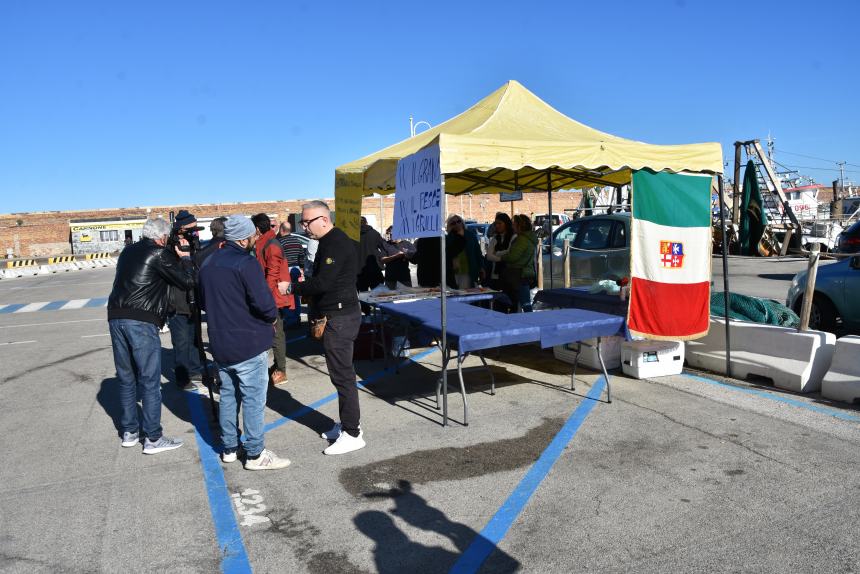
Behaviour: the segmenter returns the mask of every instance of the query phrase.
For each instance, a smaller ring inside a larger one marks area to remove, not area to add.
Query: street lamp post
[[[410,126],[410,137],[414,137],[416,135],[416,131],[421,124],[425,125],[427,129],[433,128],[429,122],[425,121],[421,121],[415,122],[413,121],[413,117],[411,114],[409,118]]]

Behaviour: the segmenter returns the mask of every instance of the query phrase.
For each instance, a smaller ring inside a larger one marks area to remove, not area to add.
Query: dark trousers
[[[187,315],[175,314],[169,318],[168,322],[174,355],[174,369],[175,381],[180,387],[184,386],[189,382],[192,375],[199,375],[202,369],[199,352],[195,342],[195,333],[196,327],[193,318]]]
[[[301,321],[301,297],[296,295],[290,295],[294,300],[295,308],[293,309],[286,307],[280,309],[281,317],[284,323],[284,328],[289,328],[300,325]],[[299,267],[291,267],[290,272],[291,276],[291,280],[294,284],[298,282],[301,272]]]
[[[338,395],[340,420],[343,430],[353,436],[357,436],[359,431],[360,415],[359,399],[353,360],[353,354],[354,342],[358,334],[361,321],[360,311],[357,307],[354,313],[333,316],[328,319],[324,333],[323,340],[326,362],[331,381],[335,387]]]
[[[285,372],[286,368],[286,339],[280,312],[275,323],[272,351],[273,350],[273,356],[274,369]]]

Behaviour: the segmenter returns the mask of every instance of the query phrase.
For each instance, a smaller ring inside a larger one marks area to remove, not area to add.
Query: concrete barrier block
[[[831,365],[836,339],[834,334],[820,331],[799,332],[795,329],[740,321],[731,321],[731,365],[733,377],[742,378],[754,375],[771,379],[777,387],[801,393],[818,391],[821,387],[821,382]],[[726,375],[725,324],[724,319],[712,317],[709,334],[698,340],[688,342],[686,358],[689,365]]]
[[[16,269],[3,269],[2,272],[3,278],[7,279],[11,279],[16,278],[19,276]]]
[[[825,398],[852,403],[860,403],[860,336],[848,336],[837,339],[832,363],[830,369],[824,377],[822,383],[821,393]]]
[[[47,275],[55,273],[57,271],[50,265],[40,265],[37,272],[38,275]]]

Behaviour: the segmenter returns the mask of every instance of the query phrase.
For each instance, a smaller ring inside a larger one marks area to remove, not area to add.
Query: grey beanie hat
[[[247,239],[255,234],[256,230],[250,218],[236,214],[228,217],[224,224],[224,236],[226,240],[238,241]]]

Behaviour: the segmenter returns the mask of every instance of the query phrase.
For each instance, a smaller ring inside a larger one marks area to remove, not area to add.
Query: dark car
[[[860,333],[860,268],[860,254],[834,263],[818,267],[814,293],[811,307],[809,325],[811,329],[833,332],[842,331]],[[797,274],[793,279],[787,295],[786,305],[799,314],[801,310],[808,273],[804,271]]]
[[[590,285],[602,279],[619,279],[630,275],[630,213],[616,213],[584,217],[570,221],[554,230],[551,248],[552,272],[550,277],[550,248],[544,248],[543,261],[544,287],[549,289],[552,276],[552,287],[563,287],[564,260],[563,251],[564,240],[568,240],[570,247],[570,276],[572,285]]]
[[[837,247],[836,251],[839,253],[860,253],[860,221],[857,221],[841,233],[840,234],[837,239]]]
[[[482,223],[472,222],[474,223],[467,222],[465,225],[467,229],[471,229],[475,231],[475,232],[479,238],[486,237],[491,226],[491,223]]]

